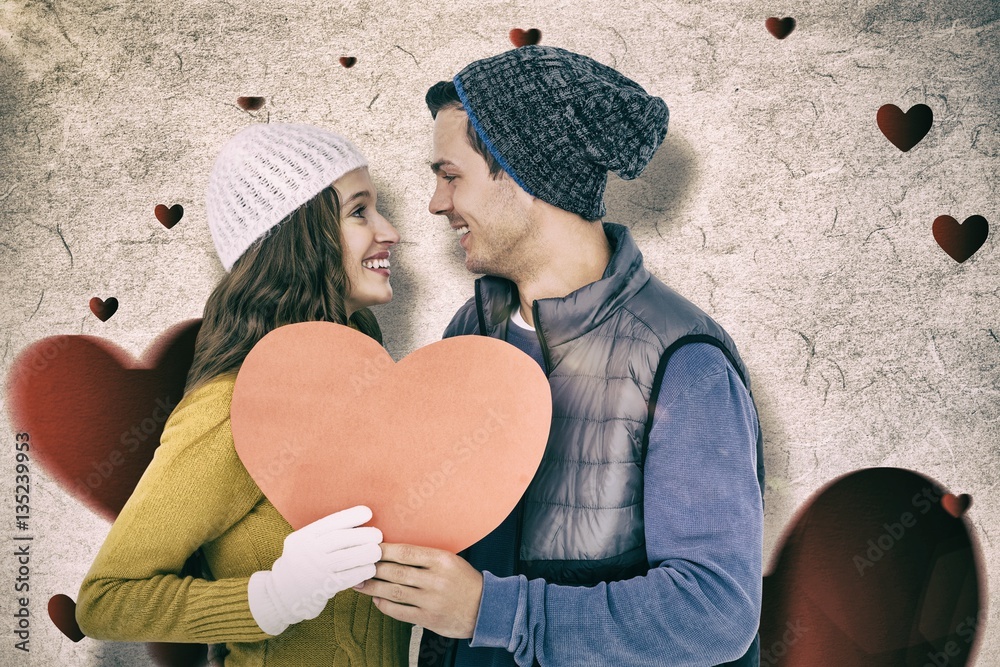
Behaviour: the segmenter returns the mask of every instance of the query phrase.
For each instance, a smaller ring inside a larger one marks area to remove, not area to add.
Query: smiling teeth
[[[362,262],[363,266],[370,269],[379,268],[390,268],[390,263],[389,259],[379,259],[377,260],[368,260]]]
[[[457,234],[459,237],[463,236],[467,233],[469,233],[469,229],[466,225],[466,227],[461,227],[455,230]]]

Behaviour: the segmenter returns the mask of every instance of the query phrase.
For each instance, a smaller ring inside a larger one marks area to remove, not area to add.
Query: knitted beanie
[[[353,144],[344,137],[311,125],[266,123],[251,125],[238,133],[223,146],[212,168],[207,189],[206,214],[215,247],[227,273],[239,257],[259,238],[339,178],[350,171],[367,165],[367,160]]]
[[[633,179],[641,173],[666,135],[669,112],[663,99],[647,94],[639,84],[591,58],[554,47],[529,45],[471,63],[454,77],[455,86],[473,127],[502,167],[526,192],[553,205],[592,220],[605,215],[603,196],[609,169],[624,179]]]

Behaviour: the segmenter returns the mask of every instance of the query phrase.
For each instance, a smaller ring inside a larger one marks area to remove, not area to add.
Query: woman
[[[272,329],[288,323],[322,320],[347,324],[382,342],[377,322],[365,307],[391,301],[388,254],[400,236],[376,210],[376,197],[363,156],[347,139],[308,125],[259,124],[243,130],[224,146],[210,174],[206,214],[216,249],[226,272],[206,304],[184,396],[167,421],[155,456],[117,519],[80,589],[76,616],[81,629],[93,638],[135,641],[226,643],[228,666],[331,665],[406,666],[411,626],[381,614],[368,598],[349,588],[374,575],[382,535],[375,527],[359,527],[371,518],[371,510],[361,506],[338,512],[294,532],[247,474],[234,449],[228,414],[237,370],[253,345]],[[185,562],[200,547],[212,580],[180,575]]]

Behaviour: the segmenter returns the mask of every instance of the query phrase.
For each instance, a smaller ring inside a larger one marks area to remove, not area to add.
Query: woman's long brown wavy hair
[[[185,394],[219,375],[237,372],[252,347],[271,330],[286,324],[309,321],[326,321],[348,325],[345,302],[351,287],[344,265],[340,222],[341,206],[335,188],[331,185],[288,216],[252,245],[234,264],[230,272],[222,278],[208,299],[195,345],[194,359],[187,376]],[[381,331],[373,314],[366,308],[353,313],[349,323],[382,344]]]

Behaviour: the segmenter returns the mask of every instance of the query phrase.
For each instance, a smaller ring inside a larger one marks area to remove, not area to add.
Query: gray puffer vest
[[[540,299],[533,303],[534,322],[542,349],[553,400],[552,426],[543,459],[524,496],[519,530],[518,573],[560,584],[585,585],[621,580],[644,574],[649,568],[645,548],[643,516],[643,467],[657,388],[671,354],[685,342],[706,342],[721,348],[749,390],[748,373],[730,337],[712,318],[651,275],[644,267],[641,254],[625,226],[603,222],[613,253],[603,277],[563,298]],[[488,276],[476,280],[476,295],[459,309],[443,336],[476,334],[505,339],[508,318],[517,301],[516,286],[509,280]],[[762,437],[757,429],[757,478],[764,489]]]

